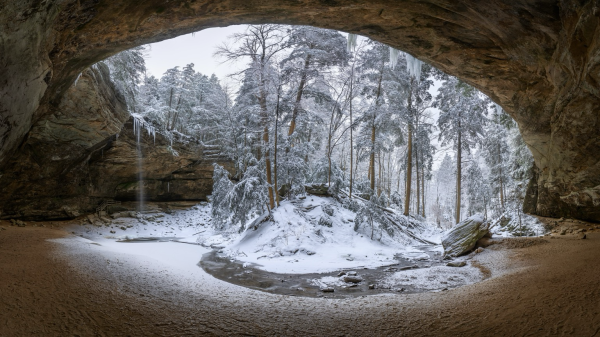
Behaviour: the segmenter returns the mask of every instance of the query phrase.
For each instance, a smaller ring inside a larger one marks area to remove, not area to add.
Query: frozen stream
[[[211,238],[223,236],[213,232],[208,223],[208,205],[181,205],[149,204],[147,214],[131,213],[127,216],[109,220],[92,218],[78,226],[72,228],[73,233],[106,250],[132,257],[155,260],[170,269],[193,275],[200,269],[219,280],[248,288],[276,294],[293,296],[341,298],[388,293],[415,293],[427,291],[441,291],[484,280],[484,276],[480,269],[470,265],[460,268],[446,266],[447,261],[441,261],[441,248],[437,245],[423,245],[401,250],[378,265],[364,265],[363,261],[348,261],[343,265],[325,270],[320,266],[316,266],[316,272],[275,272],[262,267],[260,258],[255,262],[242,261],[233,257],[219,244],[207,247],[197,244],[198,237],[203,235],[214,242]],[[360,247],[355,247],[356,255],[360,254]]]

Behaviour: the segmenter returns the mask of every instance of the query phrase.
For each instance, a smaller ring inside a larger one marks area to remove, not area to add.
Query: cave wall
[[[376,0],[372,1],[342,0],[325,1],[315,0],[288,1],[284,0],[170,0],[129,1],[125,0],[0,0],[0,168],[0,174],[10,174],[13,156],[23,156],[23,143],[35,124],[54,112],[80,72],[108,56],[134,46],[162,40],[210,27],[244,23],[275,23],[302,24],[337,29],[364,35],[406,51],[426,62],[475,86],[503,107],[518,123],[525,141],[532,151],[538,172],[537,193],[529,193],[526,202],[533,213],[550,216],[569,216],[600,222],[600,167],[598,123],[600,96],[600,14],[597,1],[573,0],[501,0],[489,1],[467,0]]]
[[[7,164],[0,178],[0,218],[51,219],[70,218],[86,213],[94,212],[99,203],[106,199],[125,200],[136,200],[140,184],[138,163],[139,153],[136,136],[133,132],[133,119],[127,111],[124,98],[115,88],[110,78],[108,67],[101,63],[83,71],[76,83],[63,95],[61,101],[53,110],[35,123],[16,153]],[[177,154],[170,150],[171,140],[158,133],[153,137],[141,129],[140,142],[142,151],[143,183],[146,199],[159,201],[178,200],[205,200],[212,190],[213,161],[229,167],[228,159],[217,156],[212,148],[209,154],[198,142],[191,139],[174,139],[172,148]]]

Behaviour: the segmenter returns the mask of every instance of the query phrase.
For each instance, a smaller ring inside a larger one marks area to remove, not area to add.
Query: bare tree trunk
[[[410,116],[409,117],[408,127],[407,154],[406,179],[405,205],[404,213],[405,217],[409,215],[410,199],[412,179],[412,151],[413,143],[412,132],[413,134],[412,125],[412,92],[414,80],[415,79],[411,78],[411,82],[409,95],[408,100],[408,108]]]
[[[278,208],[280,205],[280,198],[278,190],[278,185],[277,164],[277,160],[278,146],[277,148],[278,140],[278,126],[279,106],[281,88],[280,85],[278,89],[278,94],[276,108],[276,113],[274,141],[274,167],[273,165],[274,173],[274,191],[276,198],[276,203]]]
[[[415,161],[416,181],[416,213],[420,215],[420,202],[421,194],[420,187],[421,189],[420,182],[420,173],[419,160],[418,147],[415,151]]]
[[[461,142],[461,133],[460,129],[458,133],[457,146],[457,165],[456,188],[456,223],[460,223],[461,201],[461,157],[462,153]],[[459,129],[460,127],[460,120],[459,122]]]
[[[167,130],[171,130],[171,125],[170,125],[172,110],[172,106],[173,90],[175,89],[171,88],[170,92],[169,103],[169,112],[167,120]]]
[[[311,55],[309,54],[305,60],[304,67],[300,83],[298,89],[296,99],[292,113],[292,117],[289,128],[288,133],[288,137],[294,133],[296,125],[296,121],[299,109],[301,99],[303,94],[303,90],[307,80],[307,75],[308,69],[310,65]]]
[[[375,193],[375,149],[376,131],[375,122],[377,109],[379,106],[379,100],[381,93],[381,86],[383,74],[383,67],[384,63],[382,61],[382,65],[378,82],[378,86],[375,104],[376,108],[375,112],[373,116],[371,132],[371,143],[370,166],[370,177],[371,181],[370,182],[370,186],[372,193]]]
[[[425,187],[424,180],[425,182],[424,176],[425,178],[424,172],[424,168],[422,164],[421,184],[422,182],[422,215],[425,219]]]
[[[275,205],[273,189],[272,181],[271,162],[270,158],[269,139],[268,116],[266,100],[266,94],[263,81],[262,74],[261,75],[261,81],[260,94],[259,101],[261,108],[262,119],[264,124],[263,135],[263,139],[264,145],[266,149],[265,154],[266,171],[268,187],[268,191],[269,203],[270,209],[274,209]]]
[[[352,199],[353,179],[353,127],[352,129],[353,124],[352,105],[353,96],[353,92],[354,64],[352,67],[349,94],[350,97],[349,102],[349,107],[350,129],[350,167],[349,198]]]
[[[374,123],[374,117],[373,120],[373,125],[371,129],[371,150],[369,164],[369,170],[370,186],[372,193],[375,193],[375,138],[376,134],[375,131],[376,131]]]

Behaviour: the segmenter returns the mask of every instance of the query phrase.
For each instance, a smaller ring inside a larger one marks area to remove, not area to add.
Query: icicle
[[[357,43],[357,34],[349,33],[348,35],[347,46],[347,50],[349,53],[353,51],[356,47]]]
[[[410,76],[414,77],[417,81],[417,83],[420,79],[421,75],[421,70],[422,62],[411,55],[407,53],[406,52],[407,70]]]
[[[496,113],[497,115],[501,115],[503,110],[502,108],[499,104],[495,103],[494,102]]]
[[[82,74],[83,73],[79,73],[75,81],[73,86],[76,86],[78,81],[80,78]]]
[[[168,188],[167,187],[168,190],[168,194],[170,191],[170,183],[169,181],[167,186]]]
[[[400,53],[400,51],[392,47],[389,47],[390,61],[390,65],[393,70],[397,64]]]

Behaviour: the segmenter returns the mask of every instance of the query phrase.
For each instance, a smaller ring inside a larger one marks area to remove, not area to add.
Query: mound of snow
[[[405,217],[390,209],[385,209],[386,217],[390,222],[384,227],[375,224],[373,229],[369,228],[355,230],[355,220],[357,213],[345,207],[335,199],[326,197],[308,196],[305,200],[285,201],[267,218],[263,222],[257,221],[237,238],[231,238],[230,243],[222,250],[231,257],[240,261],[253,263],[263,270],[281,273],[303,273],[326,272],[345,268],[376,267],[394,263],[394,255],[420,252],[414,246],[431,243],[423,237],[440,236],[435,228],[414,219]]]

